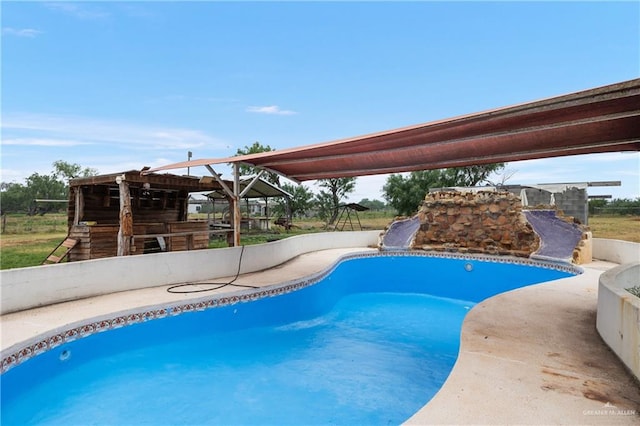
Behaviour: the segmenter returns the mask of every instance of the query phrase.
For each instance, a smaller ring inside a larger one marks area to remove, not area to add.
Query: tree
[[[517,169],[507,169],[505,165],[505,168],[501,169],[495,171],[496,175],[493,181],[487,181],[490,185],[498,187],[504,186],[508,180],[509,180],[517,173]]]
[[[62,160],[58,160],[53,163],[54,170],[53,175],[55,178],[60,179],[61,178],[67,181],[73,178],[94,176],[98,174],[97,170],[92,168],[86,168],[82,169],[81,165],[68,163]]]
[[[313,206],[313,201],[314,195],[308,188],[303,185],[295,185],[284,183],[281,188],[293,196],[289,199],[282,197],[278,198],[276,202],[277,204],[274,210],[275,210],[276,214],[288,216],[292,217],[305,215]]]
[[[328,225],[332,225],[338,217],[340,204],[344,197],[355,190],[356,177],[350,178],[335,178],[318,180],[318,185],[323,188],[316,197],[316,201],[319,211],[320,218],[325,221]]]
[[[440,186],[440,172],[436,170],[428,170],[424,171],[411,172],[406,178],[402,175],[398,174],[393,174],[388,177],[383,189],[383,195],[388,204],[396,210],[398,214],[407,216],[412,215],[416,212],[429,189],[430,188]]]
[[[487,182],[488,176],[504,168],[504,163],[486,165],[412,172],[406,177],[399,174],[391,174],[383,187],[384,198],[399,214],[409,216],[414,214],[418,209],[430,188],[463,186],[468,187]]]
[[[595,200],[589,200],[589,214],[602,214],[625,215],[640,215],[640,197],[633,199],[624,198],[620,199],[612,199],[611,201],[594,199]]]
[[[0,201],[3,212],[25,212],[29,214],[44,213],[60,207],[60,205],[48,204],[45,206],[38,206],[34,200],[41,199],[66,200],[68,197],[68,179],[81,176],[83,177],[97,175],[97,170],[89,168],[83,168],[76,164],[72,164],[59,160],[53,163],[54,171],[49,175],[42,175],[38,173],[34,173],[25,179],[25,185],[14,183],[1,183]]]
[[[253,154],[265,152],[269,152],[274,151],[269,145],[264,146],[256,141],[253,145],[249,146],[245,146],[244,149],[237,149],[236,156]],[[238,166],[240,175],[245,176],[258,174],[261,169],[251,166],[241,164]],[[280,182],[279,175],[275,173],[271,172],[267,172],[262,174],[262,178],[267,181],[280,187]]]
[[[7,183],[3,182],[1,186],[0,199],[0,204],[2,213],[28,211],[31,202],[26,193],[26,188],[24,185],[16,183]]]
[[[470,166],[444,169],[440,169],[441,175],[441,186],[445,187],[452,186],[471,187],[488,182],[488,177],[492,174],[504,169],[505,167],[504,163],[494,163],[496,164],[482,165],[474,165]]]
[[[376,199],[372,200],[367,199],[369,198],[363,198],[358,204],[362,205],[361,206],[369,208],[370,210],[377,211],[384,210],[386,206],[386,204],[385,203],[381,201]]]
[[[604,208],[605,208],[607,204],[607,200],[605,199],[591,199],[589,200],[588,201],[588,211],[589,215],[593,215],[599,212]]]
[[[42,213],[50,211],[59,206],[48,204],[46,207],[38,206],[35,199],[48,199],[63,200],[67,199],[68,189],[64,183],[55,179],[54,176],[42,175],[34,173],[25,179],[26,185],[15,183],[3,184],[3,190],[0,194],[0,201],[3,213],[11,213],[24,212],[31,215],[37,213],[38,211]]]

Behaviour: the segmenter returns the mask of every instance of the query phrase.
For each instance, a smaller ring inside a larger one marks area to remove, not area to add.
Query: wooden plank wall
[[[118,226],[100,225],[93,226],[80,225],[72,227],[69,233],[69,237],[80,241],[68,254],[69,261],[75,261],[117,256],[117,240]]]
[[[117,253],[117,237],[119,226],[115,225],[78,225],[71,228],[69,237],[78,240],[78,244],[68,253],[69,261],[75,261],[111,257],[115,257]],[[166,224],[158,223],[134,224],[134,235],[141,235],[175,233],[193,232],[193,235],[182,235],[165,237],[167,251],[178,251],[204,249],[208,248],[209,241],[208,224],[204,221],[176,222]],[[131,250],[131,254],[141,254],[161,251],[156,238],[135,238]]]
[[[71,191],[68,206],[69,237],[80,241],[69,253],[69,261],[75,261],[117,256],[117,238],[119,227],[120,205],[118,185],[96,185],[76,187]],[[130,189],[134,236],[143,235],[190,232],[196,232],[196,234],[167,237],[164,238],[167,251],[175,251],[208,248],[209,239],[207,222],[187,222],[188,197],[189,193],[185,190],[147,190],[133,185]],[[131,254],[140,254],[162,251],[161,245],[156,237],[149,238],[134,238],[134,244],[131,248]],[[73,224],[76,210],[75,193],[78,189],[82,191],[81,215],[77,226]]]
[[[164,223],[180,221],[185,221],[187,217],[187,201],[189,195],[187,191],[157,190],[145,191],[141,188],[131,187],[131,203],[134,223],[145,223],[160,222]],[[102,185],[82,187],[84,204],[83,214],[78,220],[82,222],[95,222],[100,225],[111,224],[115,225],[119,223],[119,193],[117,185],[112,186]],[[74,191],[70,191],[70,199],[68,205],[68,226],[72,227],[76,208]]]
[[[174,236],[168,237],[167,251],[181,251],[208,248],[209,241],[208,226],[207,222],[203,221],[194,221],[190,222],[183,222],[167,223],[167,232],[170,233],[195,232],[191,235],[179,236]]]

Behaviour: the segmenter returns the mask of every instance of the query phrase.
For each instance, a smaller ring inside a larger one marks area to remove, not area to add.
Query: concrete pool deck
[[[601,273],[617,265],[609,262],[595,261],[583,266],[585,272],[581,275],[512,291],[481,302],[467,316],[463,326],[459,358],[445,385],[429,403],[408,420],[407,424],[518,424],[634,425],[640,423],[640,388],[618,358],[601,339],[595,328],[598,278]],[[247,290],[231,286],[205,293],[178,294],[166,292],[169,285],[104,295],[2,315],[0,319],[1,343],[3,352],[13,346],[41,335],[87,319],[138,308],[193,300],[207,296]],[[234,283],[261,287],[297,279],[322,271],[345,254],[376,250],[360,248],[348,248],[317,251],[301,255],[277,267],[263,271],[240,275]],[[215,279],[216,282],[229,282],[233,277]]]

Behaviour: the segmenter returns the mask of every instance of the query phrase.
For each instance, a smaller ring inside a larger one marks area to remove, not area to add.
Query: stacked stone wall
[[[506,191],[500,192],[478,191],[480,192],[434,192],[426,195],[418,214],[421,224],[412,245],[412,249],[439,250],[479,253],[512,255],[526,257],[538,249],[540,242],[539,238],[523,215],[520,198]]]

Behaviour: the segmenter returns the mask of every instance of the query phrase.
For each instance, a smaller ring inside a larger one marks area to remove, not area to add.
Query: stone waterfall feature
[[[506,191],[475,191],[471,192],[444,191],[427,194],[417,214],[410,218],[401,218],[391,223],[380,237],[379,246],[380,250],[424,250],[447,251],[466,253],[480,253],[526,257],[537,256],[544,259],[566,262],[579,258],[584,261],[591,261],[575,251],[585,247],[585,240],[590,241],[586,228],[574,223],[572,218],[564,218],[553,209],[553,215],[546,213],[528,213],[523,211],[520,198]]]

